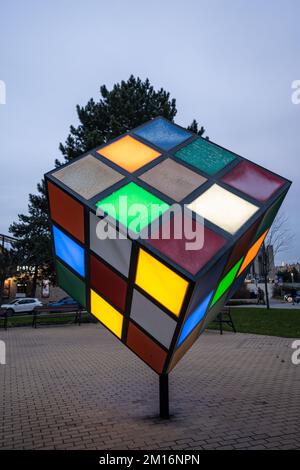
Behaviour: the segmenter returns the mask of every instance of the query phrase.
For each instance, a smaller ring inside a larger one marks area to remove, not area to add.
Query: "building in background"
[[[276,267],[276,271],[278,272],[282,272],[291,271],[295,269],[300,275],[300,263],[298,262],[289,264],[289,263],[282,262],[282,264],[281,265]]]
[[[13,237],[7,235],[1,234],[0,235],[0,253],[4,251],[2,250],[10,250],[12,247],[12,245],[15,240]]]
[[[17,277],[10,277],[5,280],[4,285],[2,296],[2,301],[10,301],[20,297],[25,297],[29,295],[30,291],[31,283],[29,277],[27,280],[26,277],[22,280],[22,276]],[[36,297],[44,302],[59,300],[67,295],[62,289],[56,286],[52,286],[48,280],[45,280],[38,284],[36,291],[35,296]],[[8,235],[0,234],[0,252],[1,254],[4,250],[8,251],[12,249],[13,247],[14,238]]]

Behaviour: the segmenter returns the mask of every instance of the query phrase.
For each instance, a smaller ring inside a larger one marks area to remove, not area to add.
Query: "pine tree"
[[[69,135],[64,144],[60,143],[59,148],[63,156],[63,162],[56,159],[55,164],[59,166],[125,132],[157,116],[162,116],[173,122],[177,112],[176,100],[170,98],[170,94],[163,89],[156,91],[147,79],[144,81],[131,75],[128,80],[114,85],[110,92],[105,85],[100,87],[100,99],[97,103],[91,98],[85,107],[76,106],[79,123],[77,127],[71,126]],[[38,195],[29,194],[28,215],[20,214],[17,221],[11,225],[9,230],[18,240],[16,247],[23,258],[23,266],[30,266],[30,275],[32,279],[31,295],[34,296],[37,282],[39,278],[49,279],[53,278],[54,274],[50,236],[50,227],[48,217],[48,211],[44,181],[37,185]],[[204,128],[199,126],[195,119],[188,128],[199,135],[204,134]]]
[[[199,126],[198,122],[194,119],[191,124],[187,127],[188,130],[200,136],[202,136],[205,132],[205,130],[203,126],[199,127]]]
[[[14,249],[18,254],[19,264],[19,279],[31,280],[30,294],[31,298],[35,296],[37,282],[42,279],[52,279],[54,271],[50,234],[50,225],[48,215],[48,210],[45,185],[44,180],[37,185],[38,195],[29,194],[28,214],[18,214],[18,221],[11,224],[9,231],[17,239],[13,244]]]
[[[85,107],[76,106],[77,112],[80,123],[78,127],[71,126],[69,135],[64,145],[61,143],[59,148],[63,155],[66,162],[79,155],[118,136],[150,119],[158,116],[162,116],[173,121],[177,112],[175,99],[170,99],[170,94],[162,89],[155,91],[148,79],[144,81],[131,75],[127,82],[123,81],[114,85],[110,92],[105,85],[100,87],[100,92],[101,98],[97,103],[91,98]],[[57,161],[58,166],[61,163]]]

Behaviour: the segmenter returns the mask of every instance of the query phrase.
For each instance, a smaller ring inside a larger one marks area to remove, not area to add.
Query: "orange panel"
[[[267,234],[269,229],[267,229],[248,251],[246,256],[244,260],[238,273],[238,277],[239,276],[253,260],[256,256]]]
[[[123,168],[129,172],[133,172],[137,170],[153,160],[159,156],[160,156],[160,153],[145,145],[130,136],[126,136],[122,138],[97,151],[101,155]]]
[[[166,359],[167,353],[161,348],[130,321],[128,329],[127,342],[127,346],[131,349],[143,360],[158,373],[162,373],[163,367]]]
[[[84,209],[82,205],[50,182],[48,182],[48,190],[51,218],[62,227],[80,241],[84,244]]]
[[[246,233],[245,233],[239,238],[234,246],[229,258],[227,262],[226,268],[223,270],[225,275],[238,261],[245,253],[253,241],[255,237],[257,230],[262,218],[261,218],[253,224]]]

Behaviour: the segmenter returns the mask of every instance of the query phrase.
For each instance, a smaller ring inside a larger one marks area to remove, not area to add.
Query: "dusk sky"
[[[0,104],[0,147],[1,167],[0,178],[1,204],[0,233],[8,234],[9,225],[17,218],[17,214],[27,210],[28,192],[36,192],[36,186],[45,172],[53,169],[55,157],[62,158],[57,146],[67,138],[70,124],[77,125],[76,104],[85,105],[89,98],[99,99],[99,86],[105,84],[109,87],[133,74],[144,79],[148,77],[155,88],[164,87],[177,101],[177,123],[186,127],[195,117],[212,140],[292,180],[293,184],[287,196],[282,209],[289,219],[289,226],[295,238],[289,250],[279,255],[276,261],[300,261],[300,105],[292,102],[292,82],[300,79],[300,0],[256,0],[252,1],[240,0],[179,0],[126,0],[72,0],[32,1],[0,0],[0,79],[6,83],[6,104]]]

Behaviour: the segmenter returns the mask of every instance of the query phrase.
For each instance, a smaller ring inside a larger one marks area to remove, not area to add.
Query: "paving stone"
[[[170,421],[161,421],[158,416],[158,377],[127,349],[103,328],[95,324],[75,326],[42,327],[36,330],[29,328],[13,328],[6,332],[0,330],[0,340],[6,340],[7,364],[0,367],[0,388],[3,396],[0,405],[0,449],[178,449],[296,449],[300,447],[300,397],[299,392],[300,368],[291,363],[292,339],[226,333],[221,337],[217,332],[207,331],[182,360],[170,375],[170,410],[172,415]]]

